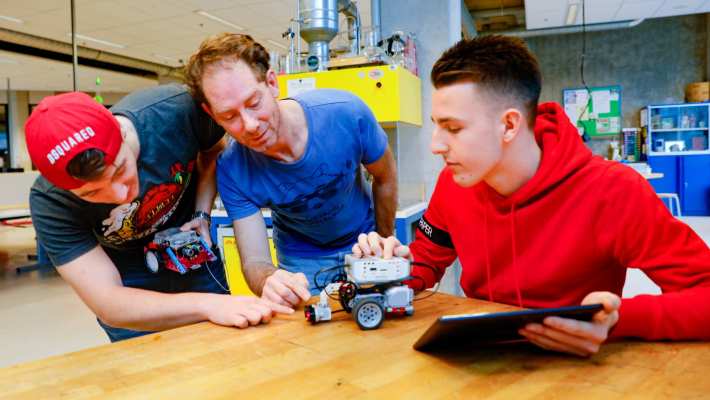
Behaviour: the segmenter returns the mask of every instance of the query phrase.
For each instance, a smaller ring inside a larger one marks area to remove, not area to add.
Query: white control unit
[[[377,284],[401,281],[410,277],[411,269],[410,261],[404,258],[398,257],[394,257],[390,259],[383,259],[378,257],[356,258],[351,255],[345,255],[346,270],[349,280],[358,284]]]

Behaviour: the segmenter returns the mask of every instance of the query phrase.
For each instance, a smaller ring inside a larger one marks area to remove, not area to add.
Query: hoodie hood
[[[533,201],[540,194],[546,192],[566,179],[587,164],[593,156],[591,152],[584,144],[576,128],[570,121],[563,109],[557,103],[549,102],[538,105],[537,116],[534,131],[535,138],[542,151],[540,164],[533,178],[506,199],[489,187],[490,199],[508,208],[511,203],[518,205],[524,205]]]
[[[545,198],[544,194],[550,192],[589,163],[592,158],[592,153],[583,143],[576,127],[572,125],[563,109],[556,102],[539,104],[534,132],[536,141],[542,150],[540,164],[534,177],[509,197],[502,196],[484,182],[483,197],[481,204],[484,232],[482,236],[485,259],[488,297],[489,301],[495,301],[495,295],[491,283],[493,272],[490,252],[494,242],[502,239],[490,236],[490,220],[494,219],[492,208],[496,209],[499,215],[505,215],[509,232],[502,240],[509,241],[514,291],[518,306],[524,307],[524,297],[521,288],[521,272],[517,261],[519,250],[516,213],[519,208],[536,208],[536,200]]]

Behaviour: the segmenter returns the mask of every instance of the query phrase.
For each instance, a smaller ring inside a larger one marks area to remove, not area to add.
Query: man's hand
[[[303,273],[292,273],[282,269],[278,269],[266,279],[262,291],[261,298],[280,305],[293,308],[306,301],[311,297],[308,280]]]
[[[209,224],[204,218],[197,217],[187,222],[181,226],[180,230],[183,231],[195,230],[202,238],[208,245],[211,249],[212,244],[211,240],[211,236]]]
[[[383,238],[376,232],[371,232],[368,234],[361,233],[358,237],[358,242],[352,248],[352,252],[354,256],[360,258],[370,256],[382,257],[386,260],[395,256],[412,259],[409,247],[401,244],[397,238],[393,236],[387,238]]]
[[[272,318],[275,313],[289,314],[293,313],[293,309],[272,302],[267,300],[251,296],[234,296],[228,295],[210,294],[203,306],[206,319],[216,324],[226,326],[234,326],[240,328],[244,328],[262,323],[268,323]]]
[[[610,292],[592,292],[583,299],[581,305],[603,303],[604,309],[595,314],[592,322],[588,322],[558,317],[548,317],[544,319],[543,324],[528,324],[518,332],[538,346],[550,350],[564,352],[586,357],[590,356],[598,352],[602,343],[607,339],[609,330],[616,324],[619,318],[618,310],[621,303],[619,296]]]

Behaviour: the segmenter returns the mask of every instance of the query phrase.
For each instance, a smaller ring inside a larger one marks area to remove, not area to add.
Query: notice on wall
[[[311,90],[316,89],[316,79],[313,77],[309,78],[293,79],[287,81],[287,97],[292,97],[304,92]]]
[[[591,87],[563,89],[563,103],[565,112],[572,123],[578,127],[581,132],[591,136],[608,136],[621,133],[622,124],[621,101],[621,87],[617,85],[609,86]]]
[[[573,124],[576,125],[578,120],[582,117],[587,107],[588,99],[588,93],[584,88],[579,90],[571,90],[564,93],[564,109],[568,117]]]
[[[592,110],[597,114],[606,114],[610,112],[611,108],[610,104],[611,98],[611,93],[608,91],[596,91],[592,93]]]

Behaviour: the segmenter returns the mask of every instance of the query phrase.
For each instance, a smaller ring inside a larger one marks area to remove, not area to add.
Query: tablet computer
[[[414,345],[414,349],[426,351],[468,345],[492,344],[525,340],[525,338],[518,334],[518,330],[529,323],[541,323],[545,317],[556,316],[586,321],[591,321],[594,314],[603,309],[602,304],[593,304],[591,305],[572,306],[566,307],[523,310],[519,311],[494,313],[483,313],[441,316],[424,332]]]

